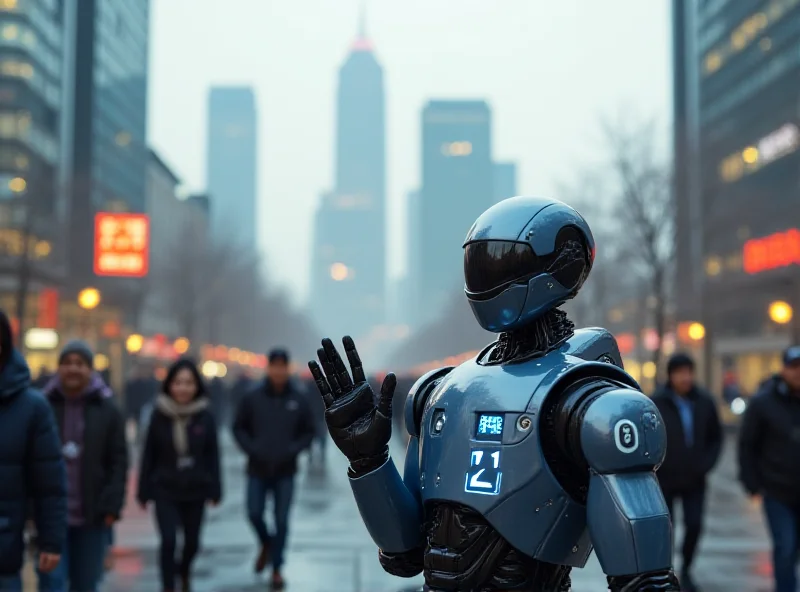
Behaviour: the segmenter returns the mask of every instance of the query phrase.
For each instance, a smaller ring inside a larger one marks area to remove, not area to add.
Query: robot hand
[[[322,368],[312,360],[308,365],[326,406],[325,420],[330,434],[334,442],[350,462],[350,476],[354,478],[367,474],[383,465],[389,458],[388,443],[391,437],[392,419],[392,404],[396,382],[395,374],[387,374],[382,384],[377,404],[372,390],[366,379],[361,361],[352,338],[346,335],[342,340],[352,373],[352,379],[331,339],[322,339],[322,347],[316,351]]]

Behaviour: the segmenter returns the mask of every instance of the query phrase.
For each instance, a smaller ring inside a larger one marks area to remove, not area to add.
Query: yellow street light
[[[692,322],[689,326],[687,330],[688,337],[694,341],[700,341],[704,339],[706,332],[705,328],[702,324],[697,322]]]
[[[100,292],[95,288],[89,287],[80,291],[78,295],[78,303],[81,308],[85,310],[93,310],[100,304],[101,298]]]
[[[791,305],[783,301],[774,301],[769,306],[768,313],[771,320],[778,324],[787,324],[793,319],[793,309]]]
[[[136,334],[131,334],[126,340],[125,346],[127,351],[132,354],[138,353],[143,347],[144,343],[144,339],[142,335]]]
[[[184,337],[179,337],[181,338],[176,339],[173,345],[175,352],[180,355],[184,354],[188,351],[190,347],[190,340]]]
[[[15,193],[20,193],[25,191],[27,187],[27,181],[21,177],[15,177],[8,182],[8,186],[11,191]]]
[[[742,158],[746,164],[755,164],[758,160],[759,156],[759,152],[757,148],[751,146],[744,149],[742,153]]]
[[[94,360],[94,365],[96,370],[101,371],[105,370],[110,367],[110,362],[109,357],[105,355],[100,353],[95,355]]]

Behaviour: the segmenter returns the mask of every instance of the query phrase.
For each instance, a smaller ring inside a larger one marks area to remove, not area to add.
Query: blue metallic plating
[[[593,264],[595,246],[589,227],[578,213],[556,200],[518,197],[497,204],[478,219],[465,240],[465,290],[476,318],[483,327],[503,334],[476,357],[454,368],[441,368],[420,378],[407,396],[404,412],[409,441],[402,479],[391,460],[350,479],[364,522],[380,549],[380,562],[389,573],[406,577],[423,572],[430,592],[491,592],[497,590],[562,592],[570,589],[569,569],[583,567],[594,549],[614,592],[667,591],[680,590],[672,569],[672,526],[654,473],[665,455],[665,431],[658,411],[623,368],[616,342],[607,331],[597,328],[577,330],[556,307],[577,293]],[[343,451],[354,434],[363,433],[371,412],[359,415],[346,430],[333,410],[360,396],[358,383],[353,391],[330,403],[327,417],[332,436]],[[311,366],[324,397],[331,393],[318,367]],[[319,355],[329,377],[340,373],[324,352]],[[366,461],[351,454],[351,469]],[[347,358],[360,362],[352,347]]]

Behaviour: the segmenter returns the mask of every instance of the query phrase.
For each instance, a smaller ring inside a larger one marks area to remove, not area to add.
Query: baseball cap
[[[784,353],[783,358],[783,362],[785,366],[791,365],[800,364],[800,345],[796,345],[788,348]]]

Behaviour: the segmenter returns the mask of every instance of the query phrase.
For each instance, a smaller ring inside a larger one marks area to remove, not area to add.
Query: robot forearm
[[[612,592],[680,591],[679,583],[672,570],[672,524],[654,472],[640,472],[627,474],[609,475],[592,474],[587,503],[588,525],[597,556],[608,578],[609,588]]]
[[[403,482],[392,460],[390,458],[379,468],[363,476],[349,480],[363,521],[374,542],[385,554],[402,554],[422,546],[422,511],[419,503]]]

